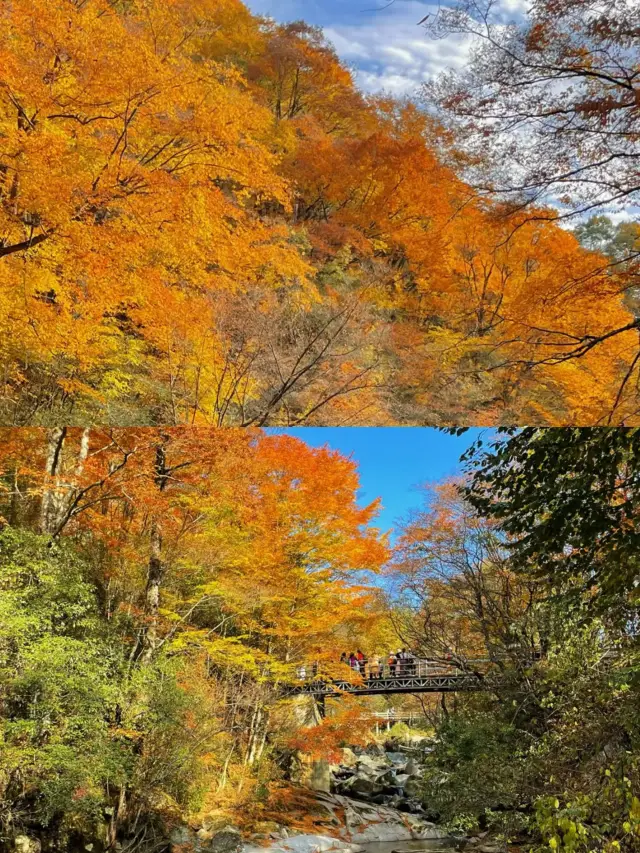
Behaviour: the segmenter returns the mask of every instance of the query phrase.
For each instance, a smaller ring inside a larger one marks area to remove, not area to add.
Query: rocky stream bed
[[[204,827],[197,831],[181,828],[172,839],[174,850],[186,846],[196,853],[263,853],[267,850],[279,853],[405,853],[450,853],[457,849],[468,848],[474,853],[504,853],[504,848],[484,836],[470,838],[454,837],[436,823],[419,799],[420,781],[423,774],[422,760],[430,745],[425,737],[404,743],[390,742],[383,745],[374,744],[365,748],[343,749],[340,763],[315,762],[307,769],[306,784],[313,789],[309,808],[327,830],[317,834],[304,833],[282,826],[273,827],[269,833],[258,833],[244,842],[235,827],[218,828],[214,831]]]

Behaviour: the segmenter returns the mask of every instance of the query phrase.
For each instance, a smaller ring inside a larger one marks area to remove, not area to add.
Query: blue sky
[[[366,505],[378,497],[382,497],[383,509],[376,524],[384,531],[392,529],[396,521],[422,504],[419,485],[440,480],[460,470],[459,457],[481,433],[488,438],[492,431],[485,429],[472,429],[459,436],[452,436],[432,428],[410,427],[338,427],[301,427],[274,431],[295,435],[311,445],[318,447],[326,445],[351,457],[358,463],[362,488],[359,497],[361,503]]]
[[[395,0],[389,6],[387,0],[244,0],[254,13],[270,16],[280,22],[302,19],[310,23],[323,27],[326,37],[333,43],[339,55],[356,73],[356,80],[361,89],[368,92],[384,91],[397,96],[413,95],[421,84],[449,67],[460,68],[466,61],[470,43],[462,39],[431,40],[418,24],[428,13],[434,14],[438,5],[430,0]],[[520,17],[527,7],[529,0],[500,0],[496,5],[496,12],[504,22]]]

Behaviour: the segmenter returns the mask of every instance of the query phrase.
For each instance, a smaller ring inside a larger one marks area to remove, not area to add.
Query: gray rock
[[[173,848],[183,848],[196,853],[239,853],[243,847],[243,842],[241,834],[238,828],[230,825],[215,829],[207,829],[203,827],[197,831],[186,825],[180,825],[172,830],[170,837],[170,842]]]
[[[351,782],[349,789],[350,793],[357,795],[365,795],[381,794],[384,789],[384,784],[375,779],[368,778],[363,776],[355,776]]]
[[[363,755],[358,758],[357,765],[358,771],[366,770],[379,771],[388,769],[389,763],[384,756],[375,756]]]
[[[326,759],[312,759],[307,756],[301,756],[301,762],[302,766],[300,774],[300,783],[311,790],[319,792],[329,793],[331,789],[331,776],[330,765]]]
[[[417,775],[420,769],[417,763],[413,758],[409,758],[404,768],[404,773],[410,776]]]
[[[305,834],[301,834],[292,838],[287,839],[286,847],[275,845],[270,847],[270,851],[288,851],[292,853],[359,853],[363,850],[358,844],[328,836]],[[248,846],[244,848],[244,853],[265,853],[265,848]]]
[[[343,748],[339,763],[330,765],[330,769],[333,774],[339,774],[346,773],[356,767],[359,759],[352,749],[348,748]]]
[[[189,826],[182,824],[172,828],[169,837],[170,844],[174,847],[181,847],[185,845],[195,846],[196,842],[196,834]]]
[[[207,846],[202,848],[205,851],[210,851],[210,853],[239,853],[243,846],[242,836],[238,828],[229,825],[215,832],[211,838],[207,840]]]
[[[374,777],[373,777],[377,783],[386,786],[397,786],[397,779],[394,770],[385,770],[382,772],[376,773]]]

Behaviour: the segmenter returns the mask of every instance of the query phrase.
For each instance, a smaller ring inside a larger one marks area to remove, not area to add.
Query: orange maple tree
[[[364,97],[319,30],[301,23],[281,25],[254,17],[239,0],[138,0],[132,3],[15,0],[0,11],[0,356],[3,368],[0,417],[4,423],[214,424],[385,423],[633,423],[637,416],[637,323],[623,299],[632,271],[580,246],[549,209],[524,213],[481,198],[459,177],[469,155],[459,152],[454,136],[416,106],[384,97]]]

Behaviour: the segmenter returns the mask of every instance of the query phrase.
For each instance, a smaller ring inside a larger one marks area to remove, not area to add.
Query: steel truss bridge
[[[353,678],[346,679],[332,679],[322,678],[313,667],[303,668],[299,676],[305,683],[294,686],[288,691],[289,695],[311,695],[319,698],[346,693],[356,695],[384,695],[414,693],[440,693],[482,691],[491,690],[499,684],[500,678],[495,675],[478,675],[460,670],[452,666],[433,665],[428,661],[413,661],[410,665],[403,667],[383,667],[377,674],[354,672]]]

